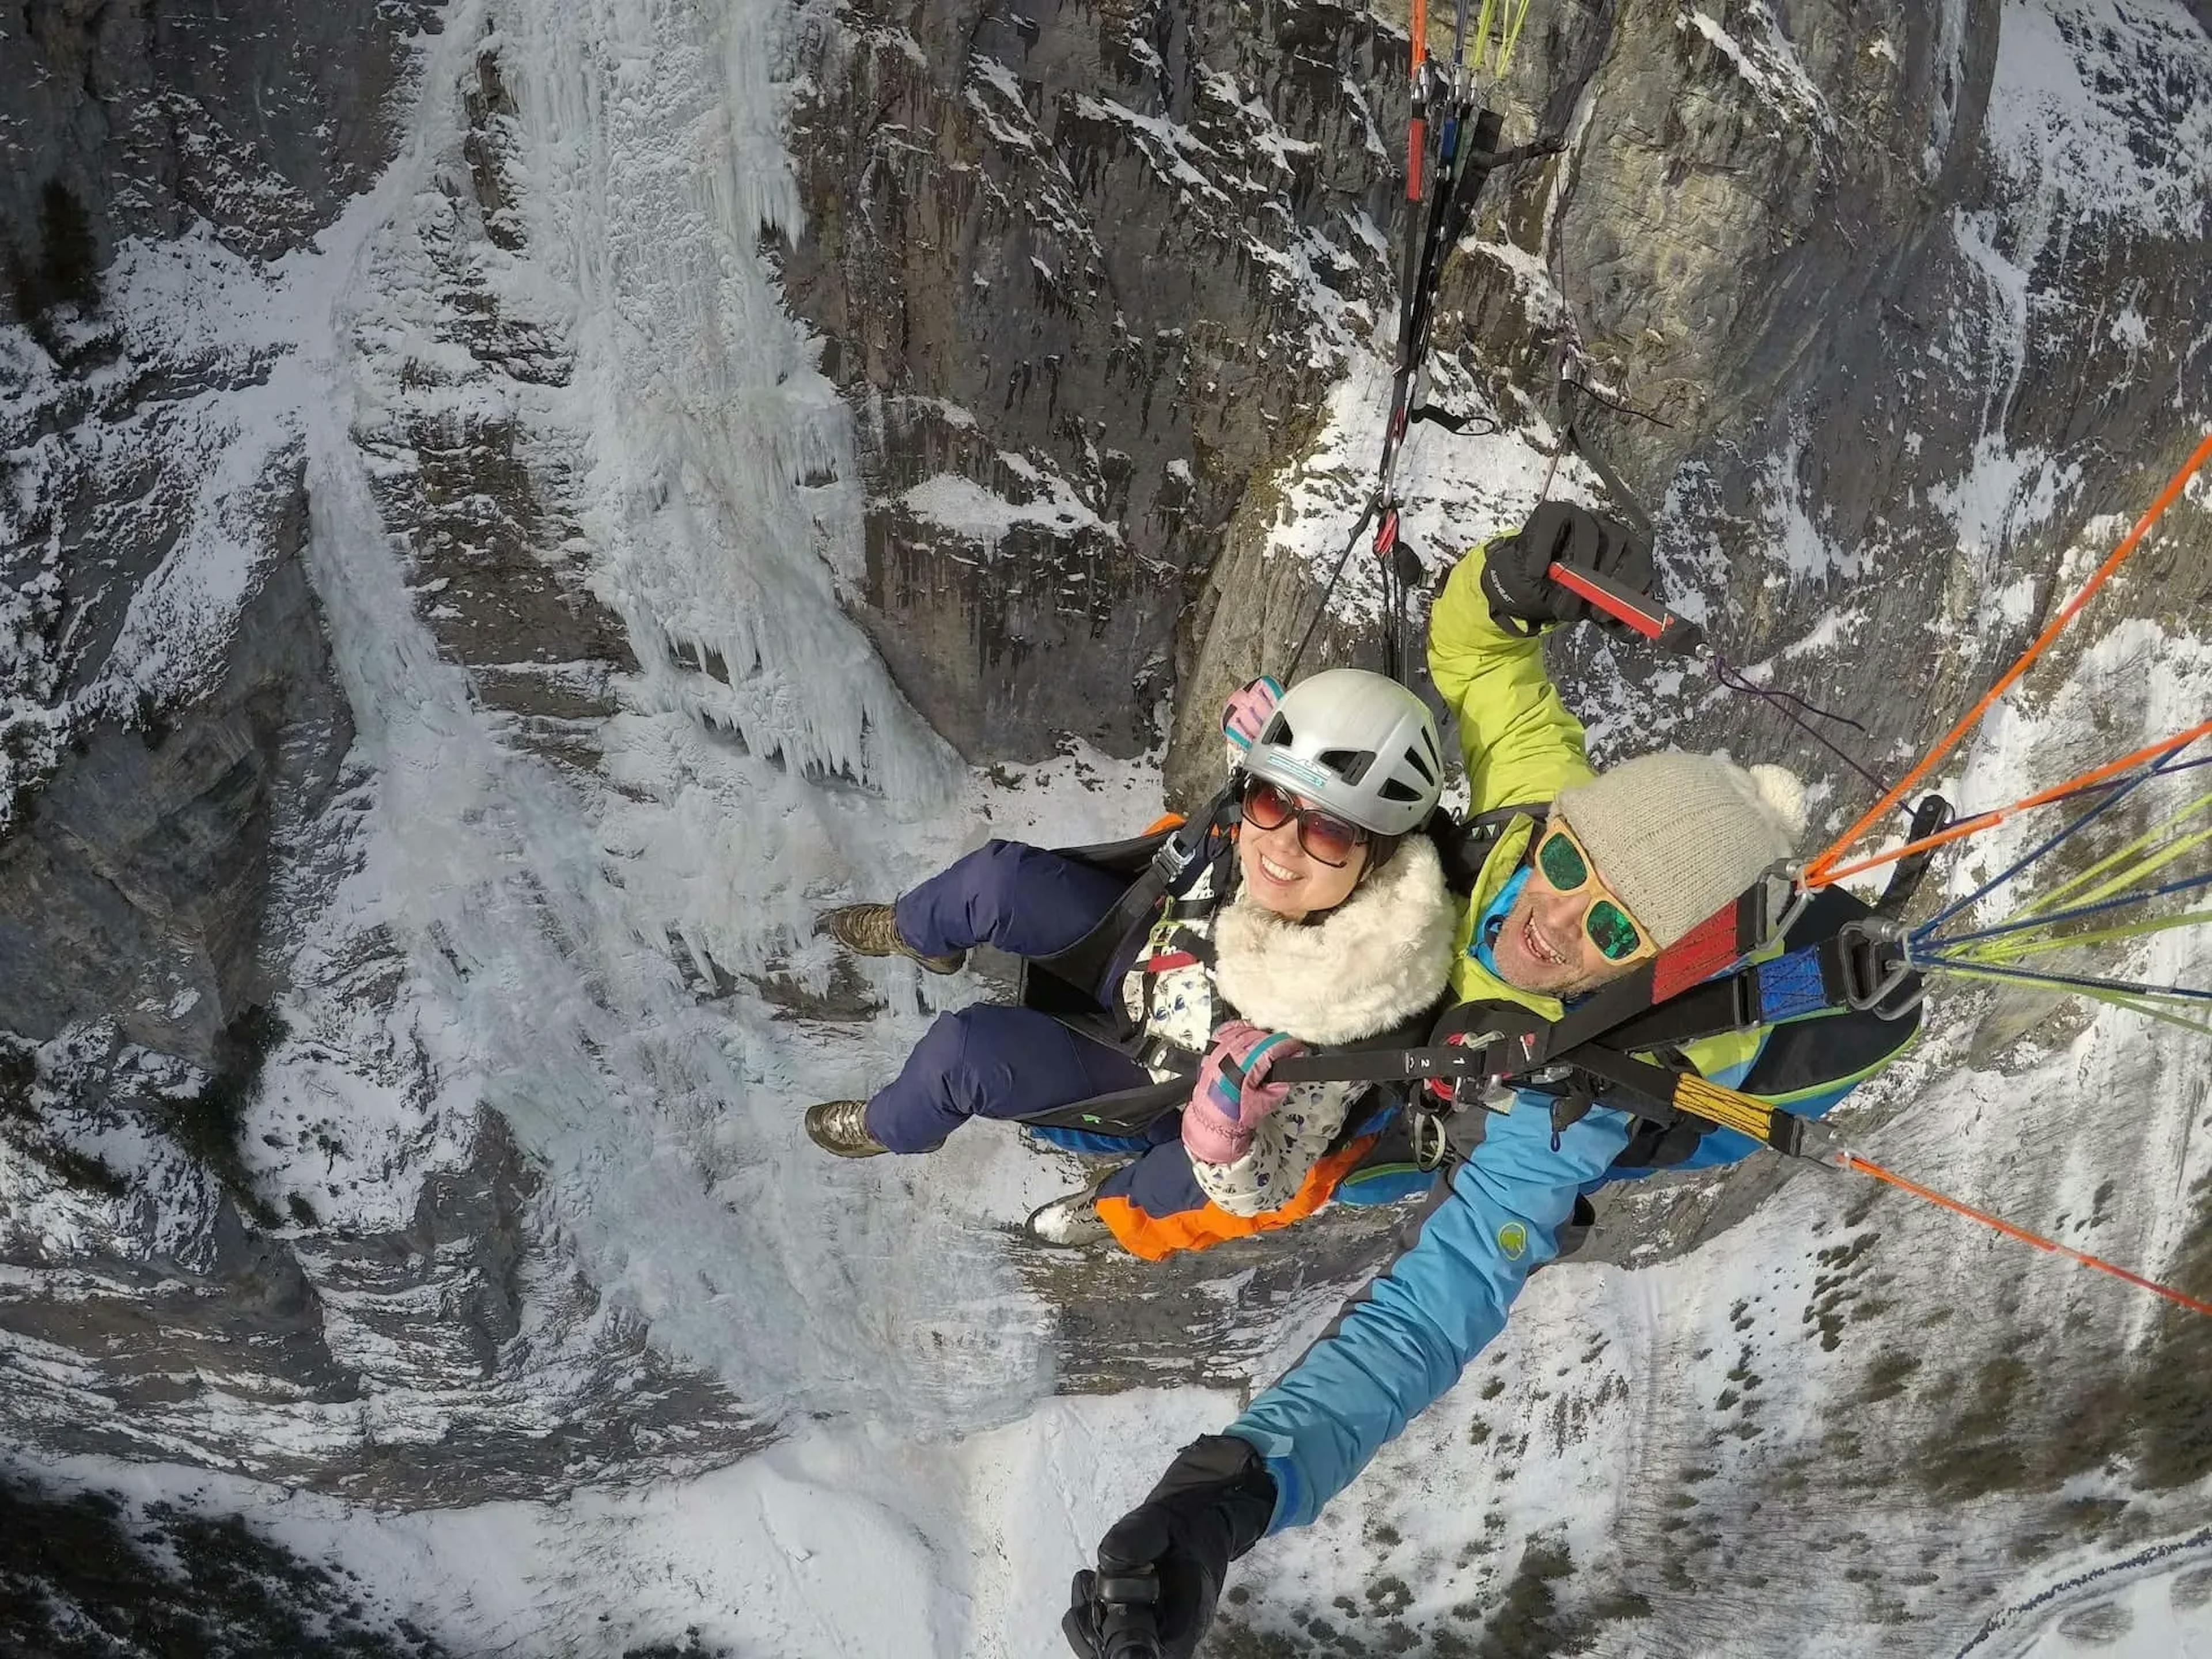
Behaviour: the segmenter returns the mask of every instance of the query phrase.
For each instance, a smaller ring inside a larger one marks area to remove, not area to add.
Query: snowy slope
[[[644,1643],[682,1644],[693,1631],[705,1652],[831,1659],[831,1656],[1036,1659],[1067,1651],[1057,1629],[1072,1565],[1128,1502],[1129,1464],[1155,1444],[1207,1431],[1230,1404],[1218,1395],[1192,1390],[1044,1402],[1020,1425],[941,1445],[919,1444],[887,1427],[806,1431],[743,1462],[696,1479],[583,1490],[562,1504],[512,1503],[378,1516],[316,1497],[187,1469],[81,1461],[34,1467],[56,1486],[114,1490],[136,1506],[160,1499],[238,1514],[309,1561],[331,1561],[356,1575],[376,1602],[413,1621],[454,1653],[614,1657]]]

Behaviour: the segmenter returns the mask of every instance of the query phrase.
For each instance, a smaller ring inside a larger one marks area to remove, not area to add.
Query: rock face
[[[790,1100],[878,1079],[934,993],[831,960],[803,934],[814,901],[916,875],[953,772],[835,611],[850,610],[915,709],[970,759],[1036,757],[1072,733],[1123,756],[1162,741],[1173,797],[1211,791],[1224,691],[1287,660],[1366,495],[1387,389],[1407,43],[1394,21],[1329,3],[654,9],[544,3],[434,12],[31,6],[0,22],[0,1364],[9,1431],[49,1451],[197,1458],[392,1504],[521,1496],[733,1455],[774,1431],[732,1378],[806,1409],[1019,1407],[1029,1389],[1246,1381],[1387,1252],[1390,1216],[1358,1216],[1146,1273],[1023,1254],[928,1183],[794,1160]],[[1562,132],[1566,153],[1498,182],[1444,277],[1431,395],[1497,432],[1416,438],[1401,477],[1412,541],[1431,571],[1523,514],[1547,477],[1556,356],[1667,426],[1597,408],[1586,433],[1662,514],[1671,592],[1752,675],[1858,721],[1848,747],[1888,772],[2034,630],[2206,421],[2211,57],[2201,6],[2038,0],[1622,3],[1538,15],[1498,95],[1510,140]],[[1781,1652],[1815,1626],[1916,1653],[1952,1653],[2037,1552],[2132,1547],[2201,1525],[2212,1443],[2197,1390],[2208,1328],[1980,1261],[1903,1202],[1750,1172],[1656,1184],[1608,1216],[1595,1256],[1647,1271],[1548,1274],[1484,1376],[1427,1418],[1313,1537],[1360,1571],[1377,1649],[1535,1650]],[[2212,1256],[2193,1139],[2207,1079],[2197,1049],[1963,995],[1857,1120],[1914,1170],[2207,1291]],[[2200,489],[1962,780],[1981,799],[2201,717],[2212,555]],[[1554,663],[1607,754],[1674,740],[1798,764],[1832,827],[1863,788],[1782,716],[1633,650],[1563,638]],[[1339,1613],[1291,1539],[1252,1559],[1247,1644],[1328,1640]],[[1306,665],[1379,659],[1374,578],[1357,549]],[[422,93],[404,173],[390,173],[393,90]]]
[[[1247,486],[1294,450],[1345,344],[1388,315],[1388,264],[1375,255],[1393,181],[1370,100],[1404,77],[1406,46],[1362,10],[1329,6],[1026,6],[1005,14],[934,3],[914,9],[863,7],[807,35],[802,60],[816,87],[792,129],[811,222],[784,267],[793,307],[825,337],[824,368],[856,412],[867,506],[867,561],[857,610],[915,705],[969,757],[1037,757],[1068,732],[1126,755],[1150,741],[1156,706],[1173,686],[1177,619],[1214,561]]]
[[[269,992],[259,929],[271,876],[270,841],[288,817],[295,829],[327,804],[351,726],[331,682],[319,620],[297,562],[296,514],[258,589],[237,615],[237,642],[210,694],[169,715],[150,708],[136,731],[121,720],[85,720],[44,791],[25,795],[22,818],[0,848],[0,948],[13,968],[0,976],[0,1022],[27,1036],[46,1041],[81,1019],[113,1015],[130,1040],[185,1056],[212,1069],[228,1059],[223,1033]],[[288,480],[295,510],[300,506],[296,466]]]
[[[345,1654],[351,1659],[441,1659],[446,1650],[405,1623],[406,1607],[365,1607],[358,1589],[326,1570],[301,1561],[235,1520],[215,1520],[162,1503],[132,1507],[98,1494],[52,1492],[9,1474],[0,1484],[0,1640],[21,1655],[82,1652],[94,1641],[104,1651],[134,1659],[164,1652],[222,1653],[240,1659],[272,1659],[313,1651]]]
[[[408,981],[403,951],[376,926],[334,939],[322,907],[359,868],[364,766],[323,607],[332,575],[331,478],[310,479],[326,398],[305,357],[328,350],[330,295],[289,261],[389,164],[398,94],[436,7],[320,8],[313,15],[32,5],[0,27],[0,1346],[76,1358],[112,1410],[86,1414],[64,1403],[72,1382],[12,1372],[10,1423],[56,1451],[138,1455],[157,1437],[225,1461],[210,1396],[292,1417],[304,1434],[264,1469],[408,1503],[572,1480],[638,1431],[757,1437],[725,1394],[672,1375],[640,1416],[620,1402],[662,1363],[572,1270],[531,1212],[538,1180],[498,1116],[464,1115],[441,1141],[433,1062],[393,1010]],[[519,240],[503,191],[514,107],[487,57],[461,100],[448,193],[415,214],[422,333],[389,333],[394,375],[425,395],[343,432],[376,467],[373,510],[406,542],[436,635],[518,750],[558,767],[596,765],[592,731],[614,712],[608,677],[635,664],[622,629],[562,561],[558,471],[518,459],[514,419],[473,415],[507,388],[563,385],[564,353],[486,294],[477,258]],[[266,1065],[334,1053],[352,1079],[416,1105],[383,1160],[366,1146],[360,1096],[311,1115]],[[423,1437],[358,1434],[362,1401],[396,1387],[478,1399]],[[349,1193],[337,1160],[359,1148],[374,1179],[398,1177],[392,1213],[335,1215]],[[311,1013],[295,1032],[269,1010],[305,988]],[[529,1358],[557,1355],[574,1389],[531,1375]]]
[[[103,270],[125,238],[211,234],[235,252],[265,261],[303,245],[376,175],[390,154],[389,102],[427,9],[331,6],[299,21],[152,3],[125,6],[27,5],[9,21],[0,64],[0,320],[22,323],[3,360],[10,497],[0,526],[0,612],[10,637],[0,662],[0,1024],[43,1041],[75,1019],[118,1017],[129,1036],[214,1066],[225,1027],[269,992],[257,951],[271,835],[313,822],[352,733],[299,563],[307,502],[298,432],[212,414],[266,381],[287,345],[210,330],[179,337],[157,319],[102,314]]]
[[[1833,613],[1886,667],[1883,675],[1838,675],[1825,653],[1794,652],[1774,676],[1866,726],[1861,748],[1884,763],[1926,736],[1927,709],[1957,708],[2015,651],[2050,599],[2060,558],[2092,519],[2136,510],[2193,444],[2175,409],[2202,405],[2208,383],[2187,343],[2204,327],[2207,223],[2193,208],[2204,173],[2148,137],[2203,124],[2208,86],[2202,25],[2177,6],[2116,19],[2101,9],[2059,3],[1956,9],[1789,7],[1786,20],[1733,7],[1723,20],[1663,7],[1622,9],[1580,100],[1593,134],[1564,162],[1547,246],[1583,344],[1608,380],[1673,423],[1671,430],[1599,414],[1593,432],[1651,500],[1668,501],[1668,536],[1683,584],[1714,602],[1717,635],[1739,660],[1766,660]],[[1833,764],[1774,719],[1732,710],[1688,731],[1787,751],[1814,774]],[[2201,536],[2185,533],[2181,606],[2203,595]],[[1999,617],[1996,591],[2025,580],[2034,603]],[[1917,635],[1936,649],[1884,650]]]
[[[437,18],[437,5],[351,0],[296,16],[169,0],[132,0],[122,5],[32,0],[8,19],[0,59],[0,105],[10,117],[0,142],[0,319],[23,319],[81,295],[126,236],[166,237],[204,224],[239,252],[269,258],[297,246],[330,222],[344,199],[367,188],[389,157],[391,100],[404,70],[409,37]]]

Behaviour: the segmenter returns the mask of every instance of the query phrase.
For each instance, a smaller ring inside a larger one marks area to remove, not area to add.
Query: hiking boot
[[[896,924],[894,906],[883,903],[864,903],[841,907],[817,914],[814,933],[828,935],[857,955],[877,957],[902,956],[917,962],[927,971],[941,975],[957,973],[964,964],[966,954],[963,951],[943,955],[929,955],[918,951],[901,936]]]
[[[807,1109],[804,1122],[808,1136],[821,1148],[839,1157],[854,1158],[872,1157],[890,1151],[868,1131],[866,1118],[866,1100],[838,1100],[817,1104]]]
[[[1099,1214],[1095,1200],[1099,1182],[1040,1206],[1030,1215],[1024,1224],[1027,1234],[1036,1242],[1060,1248],[1083,1249],[1110,1242],[1114,1235]]]

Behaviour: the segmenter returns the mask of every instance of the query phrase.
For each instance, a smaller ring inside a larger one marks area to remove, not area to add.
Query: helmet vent
[[[1405,760],[1425,781],[1432,784],[1436,781],[1436,772],[1428,757],[1424,754],[1422,745],[1411,745],[1405,751]]]
[[[1383,799],[1409,803],[1422,803],[1425,799],[1422,793],[1395,777],[1385,781],[1378,792]]]
[[[1376,758],[1374,751],[1344,749],[1322,750],[1316,757],[1317,763],[1337,774],[1347,785],[1358,785]]]

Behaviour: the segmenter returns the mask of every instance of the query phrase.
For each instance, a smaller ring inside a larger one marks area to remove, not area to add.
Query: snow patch
[[[2079,486],[2083,475],[2080,464],[2059,465],[2038,447],[2014,453],[1996,440],[1985,437],[1976,443],[1971,470],[1958,481],[1930,489],[1930,501],[1957,528],[1960,550],[1976,559],[1985,572],[1998,568],[2003,551],[2023,534],[2053,520],[2063,501]]]
[[[2142,234],[2166,239],[2202,222],[2203,204],[2212,193],[2212,40],[2182,0],[2009,0],[2002,13],[1988,106],[1986,143],[2014,190],[2033,200],[2032,216],[2045,218],[2124,220]]]
[[[1130,132],[1140,154],[1162,178],[1182,191],[1192,192],[1226,208],[1230,198],[1194,164],[1193,156],[1217,162],[1220,160],[1210,146],[1184,126],[1162,117],[1144,115],[1117,102],[1086,94],[1076,98],[1073,111],[1081,118],[1120,125]]]
[[[352,1573],[453,1651],[613,1659],[644,1645],[681,1646],[695,1629],[704,1651],[915,1659],[1037,1659],[1066,1650],[1059,1630],[1069,1576],[1110,1522],[1141,1498],[1172,1447],[1218,1427],[1236,1408],[1226,1395],[1191,1389],[1047,1400],[1022,1424],[940,1445],[920,1445],[878,1428],[810,1431],[727,1469],[647,1486],[583,1488],[560,1504],[512,1502],[393,1514],[183,1467],[70,1457],[29,1466],[42,1480],[64,1488],[118,1492],[135,1510],[157,1502],[241,1519],[304,1559]]]
[[[1792,122],[1810,116],[1820,130],[1832,132],[1835,124],[1823,95],[1803,67],[1778,20],[1764,3],[1737,6],[1736,13],[1759,26],[1759,38],[1746,45],[1704,9],[1692,9],[1676,13],[1675,26],[1678,32],[1693,30],[1727,59],[1755,95]]]
[[[1596,505],[1602,489],[1578,458],[1568,458],[1554,470],[1549,449],[1558,440],[1539,416],[1524,410],[1520,429],[1445,434],[1415,427],[1401,452],[1396,475],[1403,540],[1431,569],[1449,566],[1469,547],[1522,523],[1550,474],[1553,496]],[[1309,562],[1326,580],[1373,489],[1376,446],[1389,406],[1391,365],[1372,349],[1354,351],[1345,374],[1329,391],[1323,428],[1312,447],[1277,476],[1279,495],[1267,535],[1267,557],[1290,556]],[[1364,532],[1331,598],[1331,615],[1346,619],[1379,616],[1381,592]],[[1480,416],[1496,416],[1469,377],[1446,357],[1431,362],[1427,398]]]
[[[1044,495],[1035,501],[1018,502],[995,494],[963,474],[940,473],[912,487],[897,498],[902,507],[915,517],[993,550],[1015,528],[1030,526],[1060,536],[1089,532],[1119,541],[1119,527],[1101,520],[1058,474],[1044,475],[1016,456],[1001,455],[1001,462],[1044,487]]]

